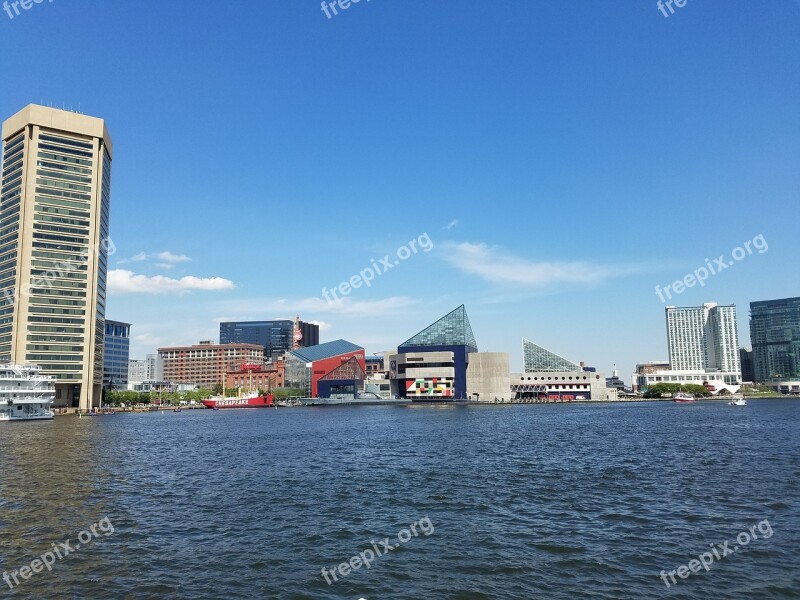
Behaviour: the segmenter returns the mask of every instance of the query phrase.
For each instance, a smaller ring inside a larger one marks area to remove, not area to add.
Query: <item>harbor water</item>
[[[307,408],[147,413],[0,424],[0,570],[17,575],[2,583],[3,597],[106,599],[218,598],[357,599],[749,598],[800,599],[800,401],[759,399],[735,408],[723,402],[488,406],[426,406]]]

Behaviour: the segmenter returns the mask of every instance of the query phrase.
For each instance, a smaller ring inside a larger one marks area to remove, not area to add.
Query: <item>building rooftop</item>
[[[313,346],[305,347],[294,350],[290,353],[307,362],[312,362],[325,359],[355,351],[364,350],[362,347],[342,339],[341,339]]]
[[[523,346],[524,372],[570,371],[578,371],[583,370],[581,366],[558,355],[536,344],[525,338],[522,338]]]
[[[7,119],[2,125],[2,139],[7,139],[21,130],[29,124],[56,130],[103,139],[109,156],[113,157],[113,146],[103,119],[89,116],[70,111],[33,104],[29,104],[21,110]]]
[[[403,347],[448,346],[467,346],[477,351],[477,344],[464,306],[463,304],[424,329],[405,342],[398,348],[398,352],[403,353]]]
[[[224,348],[244,348],[262,350],[263,352],[263,346],[256,344],[235,342],[226,344],[216,344],[209,342],[202,342],[198,344],[185,346],[165,347],[161,347],[156,350],[160,353],[170,351],[196,350],[200,350]]]

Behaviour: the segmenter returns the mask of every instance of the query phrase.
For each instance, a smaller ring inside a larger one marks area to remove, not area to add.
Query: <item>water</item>
[[[800,484],[800,402],[788,400],[752,400],[746,408],[731,408],[723,403],[453,407],[376,407],[242,411],[188,411],[87,418],[62,417],[48,423],[6,423],[0,429],[0,569],[17,570],[51,549],[51,543],[71,541],[73,552],[11,590],[1,582],[4,594],[17,598],[147,599],[151,598],[432,599],[633,598],[800,598]],[[724,542],[760,523],[752,542],[731,555],[667,587],[659,577]],[[395,539],[414,522],[418,533],[400,547],[328,585],[321,574],[389,537]],[[92,541],[75,551],[78,533],[107,517]]]

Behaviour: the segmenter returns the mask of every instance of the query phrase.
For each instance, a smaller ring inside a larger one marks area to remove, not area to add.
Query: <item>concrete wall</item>
[[[584,396],[588,393],[587,401],[618,401],[618,391],[614,388],[606,388],[604,372],[566,371],[564,372],[549,372],[511,373],[509,382],[513,385],[545,385],[550,393],[570,394],[576,396]]]
[[[513,398],[510,388],[509,358],[507,353],[491,352],[469,353],[469,361],[467,371],[467,390],[469,398],[473,400],[492,402],[496,400],[508,401]]]

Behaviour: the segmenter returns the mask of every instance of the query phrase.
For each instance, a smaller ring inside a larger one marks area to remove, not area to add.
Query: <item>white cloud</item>
[[[140,262],[148,260],[156,260],[160,261],[155,266],[160,268],[169,269],[173,268],[177,264],[192,260],[187,255],[179,254],[175,254],[168,250],[154,254],[149,254],[143,251],[131,257],[117,261],[118,265],[134,262]]]
[[[192,260],[188,256],[181,254],[174,254],[169,251],[164,251],[155,255],[155,258],[165,263],[177,264],[178,263],[186,262]]]
[[[144,252],[140,252],[132,257],[118,260],[116,264],[124,264],[132,262],[138,262],[146,260],[149,256]]]
[[[444,228],[446,230],[450,230],[457,226],[460,222],[458,219],[453,219],[452,221],[447,224]]]
[[[160,275],[150,277],[144,275],[136,274],[131,271],[122,269],[115,269],[108,272],[108,285],[109,293],[121,294],[130,293],[153,294],[176,293],[185,293],[193,290],[214,291],[226,290],[235,288],[234,283],[230,280],[218,277],[202,278],[191,276],[186,276],[179,279],[171,278]]]
[[[560,262],[550,262],[530,260],[511,255],[495,247],[490,247],[482,243],[463,243],[445,242],[441,254],[444,259],[459,270],[479,277],[492,283],[503,284],[513,284],[534,287],[540,287],[556,283],[575,283],[590,284],[630,274],[633,270],[593,264],[582,261]]]

